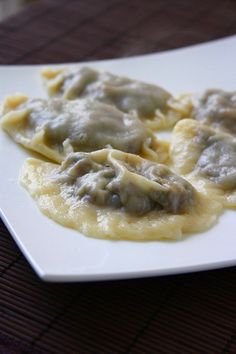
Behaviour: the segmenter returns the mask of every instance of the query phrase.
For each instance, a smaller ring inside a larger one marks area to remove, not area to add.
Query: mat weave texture
[[[0,354],[50,353],[54,354],[107,353],[164,353],[169,354],[236,353],[236,268],[184,275],[148,279],[76,284],[47,284],[38,279],[17,247],[2,222],[0,222]],[[122,57],[161,51],[207,41],[236,33],[236,2],[232,0],[207,0],[203,2],[194,0],[145,0],[43,0],[27,7],[24,11],[0,24],[0,64],[20,64],[70,62]]]

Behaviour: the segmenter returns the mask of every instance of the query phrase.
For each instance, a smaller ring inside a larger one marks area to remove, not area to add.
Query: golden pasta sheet
[[[216,221],[221,211],[221,204],[208,198],[197,191],[189,182],[173,173],[164,165],[155,163],[131,154],[124,153],[120,151],[108,149],[104,149],[90,153],[72,153],[60,166],[35,159],[28,159],[23,166],[20,178],[23,185],[34,199],[43,213],[62,225],[75,229],[88,236],[102,238],[137,240],[172,239],[180,239],[184,234],[203,231],[212,226]]]
[[[168,150],[169,144],[163,141],[159,141],[149,129],[145,127],[138,118],[122,112],[115,107],[89,99],[80,99],[69,101],[62,98],[55,98],[50,100],[42,99],[29,99],[25,96],[21,95],[17,95],[6,98],[2,106],[2,116],[0,121],[3,129],[17,142],[27,148],[37,152],[56,162],[61,162],[70,152],[83,151],[87,152],[97,150],[107,147],[118,149],[130,153],[138,154],[149,159],[163,162],[168,159]]]
[[[229,134],[218,132],[192,119],[186,119],[178,123],[173,130],[170,152],[172,162],[174,170],[183,175],[195,185],[197,185],[212,198],[218,198],[228,207],[236,207],[236,138]]]
[[[186,111],[186,99],[174,99],[171,94],[164,89],[156,85],[142,82],[119,76],[106,72],[99,71],[86,67],[69,68],[59,69],[45,68],[42,72],[42,76],[45,82],[49,96],[53,97],[57,96],[72,100],[78,98],[90,98],[116,107],[120,110],[127,113],[132,113],[142,120],[149,128],[156,129],[164,129],[172,127],[182,116]]]

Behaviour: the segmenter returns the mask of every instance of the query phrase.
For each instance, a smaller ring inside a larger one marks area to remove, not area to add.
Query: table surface
[[[193,274],[147,279],[107,282],[72,284],[47,284],[39,280],[26,261],[1,221],[0,223],[0,353],[64,353],[197,353],[236,353],[236,310],[235,306],[236,292],[236,268],[232,268]],[[236,2],[232,0],[206,0],[202,2],[195,0],[155,0],[151,1],[107,0],[44,0],[29,6],[19,14],[0,24],[0,64],[22,64],[60,62],[72,62],[121,57],[160,51],[215,39],[236,33]]]

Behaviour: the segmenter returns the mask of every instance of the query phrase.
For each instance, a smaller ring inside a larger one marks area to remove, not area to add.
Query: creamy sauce
[[[120,208],[129,213],[137,215],[142,215],[154,210],[163,210],[169,213],[182,213],[192,207],[193,203],[193,187],[186,181],[169,170],[166,166],[159,164],[150,162],[133,155],[129,155],[115,150],[102,150],[96,153],[79,153],[71,154],[62,164],[53,177],[56,181],[64,185],[63,189],[69,198],[82,199],[93,204],[115,208]]]
[[[61,167],[52,163],[48,163],[35,159],[27,159],[21,171],[20,180],[22,184],[35,200],[40,210],[46,215],[55,221],[63,225],[77,230],[84,235],[101,238],[135,240],[180,239],[185,234],[204,231],[215,223],[222,210],[222,205],[213,198],[209,198],[194,188],[182,178],[170,172],[165,166],[153,164],[137,156],[108,149],[89,153],[75,153],[70,156]]]

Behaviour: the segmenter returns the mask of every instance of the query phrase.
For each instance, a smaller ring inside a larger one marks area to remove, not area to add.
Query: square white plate
[[[30,263],[40,277],[48,281],[75,281],[112,279],[138,277],[169,274],[202,270],[232,265],[236,265],[236,213],[232,211],[224,212],[217,225],[207,232],[190,236],[182,241],[174,242],[136,242],[100,240],[86,237],[75,231],[62,227],[41,214],[35,203],[18,183],[18,174],[24,160],[29,154],[14,143],[4,132],[0,131],[0,209],[2,217],[15,240]],[[191,91],[199,91],[209,87],[222,88],[228,90],[236,90],[236,36],[228,38],[177,50],[131,58],[93,62],[87,64],[96,68],[102,68],[115,73],[158,84],[175,94]],[[41,66],[1,66],[0,71],[0,97],[17,92],[23,92],[32,97],[46,97],[38,74]]]

